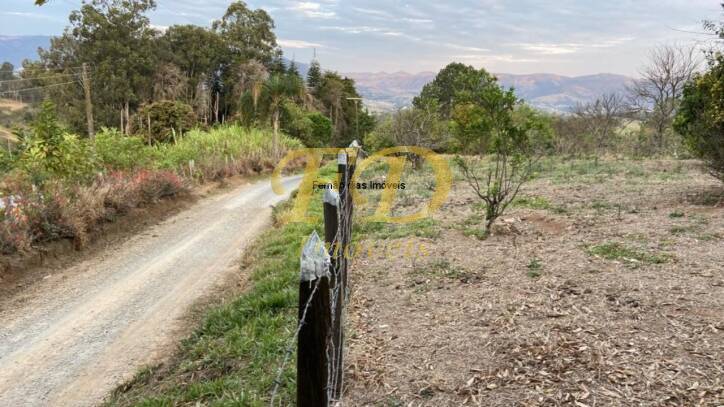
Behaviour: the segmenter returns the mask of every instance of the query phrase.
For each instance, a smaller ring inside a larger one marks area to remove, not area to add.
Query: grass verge
[[[249,276],[249,288],[233,301],[211,308],[195,332],[182,343],[176,356],[164,366],[144,369],[130,382],[118,388],[107,401],[106,406],[235,405],[252,406],[268,406],[271,390],[286,349],[296,327],[298,294],[299,251],[303,240],[315,229],[322,231],[321,224],[284,223],[285,213],[290,210],[292,200],[275,208],[275,227],[261,236],[249,251],[241,271]],[[296,378],[295,356],[292,355],[282,374],[280,390],[277,399],[281,405],[293,405],[296,392]],[[310,208],[310,215],[321,216],[321,199],[313,199]]]

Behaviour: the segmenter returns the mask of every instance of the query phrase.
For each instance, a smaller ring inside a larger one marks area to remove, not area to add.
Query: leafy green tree
[[[223,41],[220,35],[216,32],[202,27],[191,25],[175,25],[168,28],[159,41],[159,47],[161,51],[161,59],[178,67],[187,79],[188,85],[184,95],[186,103],[191,103],[199,96],[197,93],[201,87],[199,85],[208,82],[221,63],[225,52]]]
[[[32,132],[23,136],[21,151],[19,155],[19,164],[30,175],[36,184],[42,184],[50,177],[64,178],[73,180],[88,178],[92,173],[95,162],[89,145],[84,141],[65,131],[58,122],[55,105],[51,101],[47,100],[42,103],[39,113],[32,127]]]
[[[308,111],[298,104],[288,99],[284,105],[281,120],[281,129],[287,134],[300,140],[306,147],[322,147],[328,145],[332,136],[332,128],[331,121],[324,115],[316,111]]]
[[[357,91],[353,80],[342,76],[335,72],[325,72],[322,77],[315,96],[323,111],[332,121],[333,129],[333,135],[332,144],[336,146],[348,146],[353,139],[362,139],[374,126],[374,120],[361,105],[361,97]]]
[[[243,101],[240,104],[240,113],[248,124],[252,121],[248,119],[257,119],[259,111],[258,110],[260,97],[261,97],[264,84],[269,77],[269,73],[265,66],[256,60],[251,60],[240,65],[237,70],[237,78],[235,86],[235,92],[242,99],[246,97],[250,98],[252,107],[251,110],[245,108]]]
[[[244,1],[235,1],[228,7],[226,12],[221,19],[213,22],[212,27],[214,31],[220,35],[226,45],[230,57],[227,63],[232,64],[247,61],[253,59],[266,64],[271,64],[273,58],[281,54],[276,41],[276,37],[273,31],[275,27],[273,20],[264,9],[250,10]]]
[[[696,74],[692,80],[685,86],[678,113],[674,125],[675,130],[682,135],[690,149],[707,163],[712,174],[724,182],[724,55],[720,54],[711,61],[710,69],[702,74]]]
[[[223,17],[212,24],[212,29],[222,39],[224,50],[219,59],[219,65],[210,81],[210,89],[214,99],[215,111],[215,119],[220,122],[225,117],[231,117],[240,106],[238,97],[235,97],[234,83],[237,78],[237,68],[241,65],[253,60],[261,62],[268,72],[284,73],[284,68],[278,70],[275,66],[275,60],[281,60],[281,51],[277,45],[276,37],[273,31],[274,23],[270,16],[262,9],[252,10],[242,1],[235,1],[228,8]]]
[[[95,119],[100,125],[111,126],[119,124],[119,111],[127,121],[130,111],[152,96],[152,82],[157,63],[157,54],[154,41],[157,35],[145,14],[155,7],[155,0],[92,0],[71,13],[69,26],[61,37],[52,38],[50,49],[40,51],[42,66],[52,70],[76,68],[86,62],[92,67],[91,80]],[[84,132],[83,94],[80,86],[52,93],[54,99],[71,120],[72,128]]]
[[[290,62],[286,72],[287,72],[288,75],[298,76],[297,77],[301,78],[301,76],[298,68],[296,62],[293,60]]]
[[[495,92],[499,87],[496,78],[483,69],[478,70],[471,66],[460,63],[451,63],[441,70],[436,76],[434,80],[423,87],[420,95],[413,100],[413,106],[422,107],[432,101],[438,105],[443,118],[450,118],[456,105],[462,102],[473,102],[472,98],[478,98],[478,103],[490,91]]]
[[[414,100],[414,107],[439,106],[441,117],[450,119],[455,138],[454,149],[474,156],[462,157],[458,156],[455,160],[468,184],[485,204],[486,234],[491,232],[494,221],[500,217],[515,198],[522,185],[530,179],[534,162],[543,153],[550,127],[543,124],[540,116],[525,108],[515,95],[512,89],[502,89],[495,78],[483,69],[479,70],[456,62],[444,68],[436,77],[434,81],[424,87],[419,97]],[[483,159],[481,155],[488,155],[488,160]]]

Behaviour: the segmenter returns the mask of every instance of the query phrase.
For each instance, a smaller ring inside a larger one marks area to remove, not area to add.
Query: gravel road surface
[[[244,249],[270,222],[271,206],[286,198],[272,193],[270,182],[266,180],[250,184],[201,200],[188,209],[130,238],[113,250],[107,250],[70,268],[49,275],[30,289],[8,298],[0,299],[0,406],[77,406],[98,405],[115,386],[132,377],[139,367],[152,363],[173,348],[183,317],[192,303],[212,290],[228,273],[233,272]],[[283,179],[287,192],[297,186],[300,176]]]

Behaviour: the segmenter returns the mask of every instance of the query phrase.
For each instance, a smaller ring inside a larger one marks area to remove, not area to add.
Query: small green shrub
[[[140,137],[132,136],[127,136],[115,129],[104,129],[95,136],[95,151],[100,164],[106,168],[112,170],[132,170],[149,166],[152,158],[151,151],[144,143]]]
[[[719,54],[710,61],[710,68],[707,72],[698,74],[685,85],[680,107],[673,127],[678,133],[683,135],[685,142],[693,153],[705,161],[712,175],[724,181],[724,54]]]
[[[41,184],[49,179],[58,178],[76,180],[88,179],[94,172],[96,165],[90,146],[87,141],[66,132],[59,124],[56,117],[55,106],[52,102],[46,100],[42,105],[37,119],[33,125],[32,132],[23,135],[22,145],[18,160],[18,166],[31,175],[34,183]]]
[[[669,257],[665,255],[650,253],[634,248],[628,247],[621,243],[617,242],[607,242],[602,244],[592,246],[587,249],[587,252],[591,255],[598,256],[608,260],[621,260],[633,262],[637,262],[655,264],[659,264],[666,263],[669,259]]]

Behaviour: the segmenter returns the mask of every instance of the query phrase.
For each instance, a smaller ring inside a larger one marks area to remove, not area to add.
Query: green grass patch
[[[531,260],[527,266],[528,272],[527,271],[527,276],[531,278],[537,278],[541,276],[541,271],[543,267],[542,263],[537,259],[535,258]]]
[[[620,260],[635,263],[661,264],[667,262],[671,257],[665,254],[653,253],[641,250],[637,248],[626,246],[625,244],[617,242],[607,242],[598,245],[594,245],[587,248],[587,252],[591,255],[600,257],[609,260]]]
[[[469,274],[467,271],[460,267],[455,265],[445,258],[438,258],[421,267],[414,270],[411,274],[424,277],[446,278],[458,280],[467,278]]]
[[[669,233],[676,235],[680,235],[688,233],[693,231],[697,228],[690,226],[674,226],[669,229]]]
[[[568,209],[563,206],[554,204],[544,197],[536,196],[523,196],[516,198],[511,205],[515,207],[534,209],[551,211],[558,214],[564,214],[568,213]]]
[[[535,196],[528,197],[522,196],[517,198],[512,202],[512,206],[516,207],[520,207],[532,209],[551,209],[552,205],[545,197]]]

